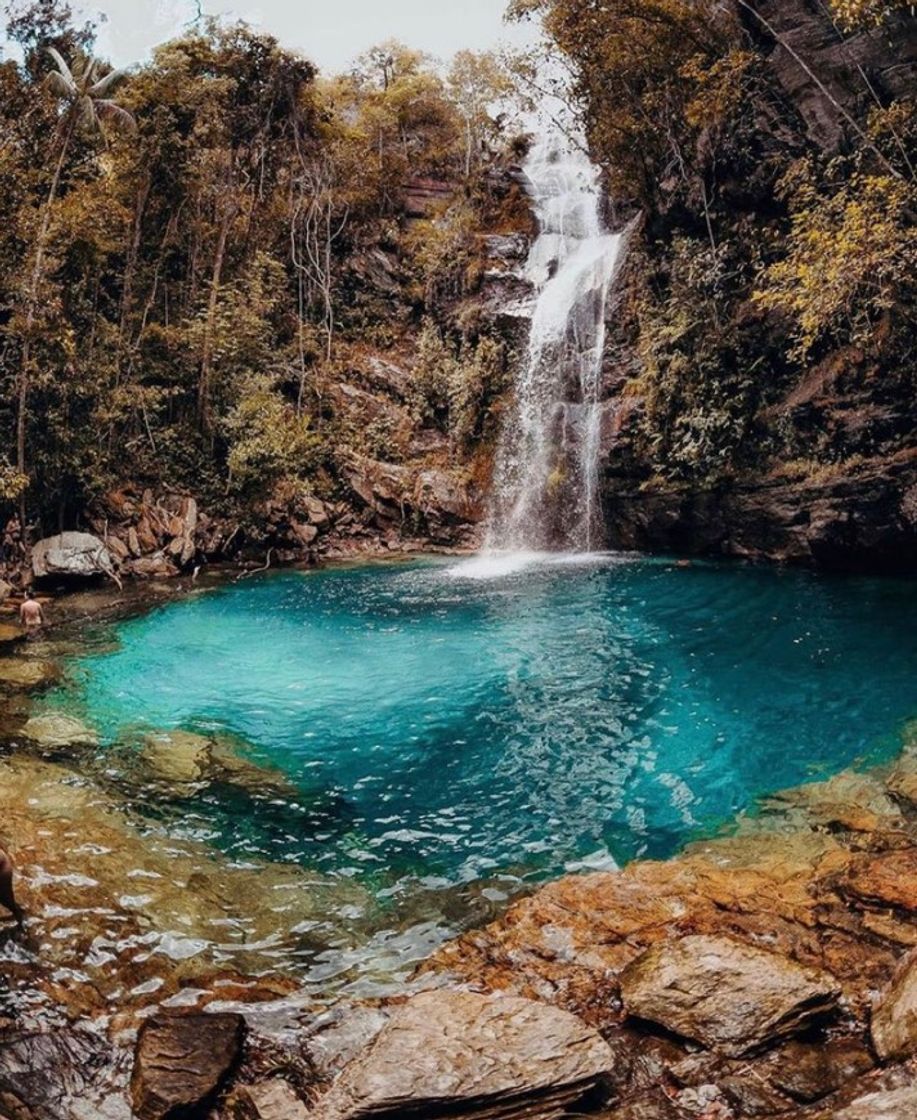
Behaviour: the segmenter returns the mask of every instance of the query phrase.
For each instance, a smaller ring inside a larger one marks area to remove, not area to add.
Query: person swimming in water
[[[42,606],[35,598],[31,591],[26,591],[19,613],[21,623],[28,630],[34,632],[44,624],[45,620]]]
[[[0,904],[12,913],[18,927],[23,927],[25,915],[15,898],[13,884],[13,863],[11,857],[0,847]]]

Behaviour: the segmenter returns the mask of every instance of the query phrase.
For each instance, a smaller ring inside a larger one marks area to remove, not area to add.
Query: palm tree
[[[54,47],[46,49],[56,66],[47,77],[47,86],[64,104],[57,132],[59,150],[48,194],[43,204],[32,264],[25,293],[25,320],[17,399],[17,472],[26,476],[25,438],[28,397],[31,380],[31,346],[52,210],[60,185],[63,170],[72,139],[78,130],[91,134],[104,134],[106,125],[133,131],[136,127],[133,116],[108,96],[126,76],[126,71],[114,69],[103,75],[101,61],[78,55],[71,67]],[[19,507],[22,524],[25,529],[25,490]]]

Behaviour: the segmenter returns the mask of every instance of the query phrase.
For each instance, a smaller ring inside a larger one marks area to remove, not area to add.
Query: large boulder
[[[81,577],[85,578],[112,574],[114,570],[112,558],[105,544],[97,537],[88,533],[70,531],[42,539],[35,544],[32,550],[32,570],[36,579],[52,576]]]
[[[516,997],[490,997],[468,992],[442,990],[418,994],[396,1009],[364,1055],[348,1065],[311,1115],[317,1120],[354,1120],[360,1117],[456,1114],[473,1118],[557,1117],[596,1087],[613,1062],[612,1050],[599,1034],[575,1016],[555,1007]]]
[[[168,1117],[197,1115],[196,1108],[206,1115],[206,1105],[213,1100],[239,1059],[244,1039],[244,1020],[239,1014],[156,1015],[145,1022],[138,1035],[131,1086],[133,1105],[138,1120],[164,1120]]]
[[[631,1015],[660,1025],[668,1030],[730,1056],[740,1056],[771,1041],[797,1032],[814,1018],[834,1008],[840,993],[834,978],[827,973],[803,967],[781,955],[755,948],[724,937],[696,935],[655,945],[636,958],[620,975],[621,992],[625,1010]]]
[[[906,1059],[917,1053],[917,955],[911,953],[899,968],[889,987],[880,997],[873,1011],[871,1023],[871,1033],[876,1053],[883,1059]]]

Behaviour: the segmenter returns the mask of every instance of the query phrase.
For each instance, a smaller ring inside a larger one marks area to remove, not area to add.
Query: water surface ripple
[[[68,685],[49,699],[97,726],[107,744],[138,742],[149,729],[223,730],[244,741],[249,757],[284,772],[291,794],[253,801],[231,787],[176,793],[171,817],[163,804],[147,807],[167,828],[208,840],[233,856],[291,862],[364,886],[383,908],[444,892],[436,928],[458,929],[472,912],[461,891],[498,902],[522,883],[563,871],[671,853],[692,836],[712,831],[760,795],[891,753],[903,721],[914,714],[917,673],[917,593],[908,581],[824,577],[773,569],[602,556],[571,564],[532,557],[526,565],[496,564],[494,579],[479,565],[431,562],[269,575],[210,590],[117,624],[115,636],[95,629],[99,642],[71,663]]]

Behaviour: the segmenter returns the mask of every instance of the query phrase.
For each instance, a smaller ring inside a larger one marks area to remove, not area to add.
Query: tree
[[[513,88],[511,79],[493,52],[476,52],[461,49],[455,56],[447,74],[447,89],[458,109],[464,123],[465,147],[464,170],[466,179],[471,175],[473,166],[481,161],[483,143],[497,132],[498,127],[494,110],[501,100],[509,96]]]
[[[101,62],[86,55],[77,55],[71,68],[56,48],[47,49],[55,67],[47,77],[47,87],[63,106],[58,125],[58,151],[47,195],[42,206],[23,298],[22,319],[22,343],[17,400],[16,441],[16,467],[20,477],[27,474],[26,451],[26,424],[29,388],[32,375],[32,339],[43,273],[52,212],[57,197],[66,160],[75,133],[79,130],[91,135],[103,133],[106,125],[131,129],[135,127],[134,117],[108,96],[127,75],[122,70],[111,70],[103,75]],[[23,490],[21,516],[25,524],[25,492]]]

